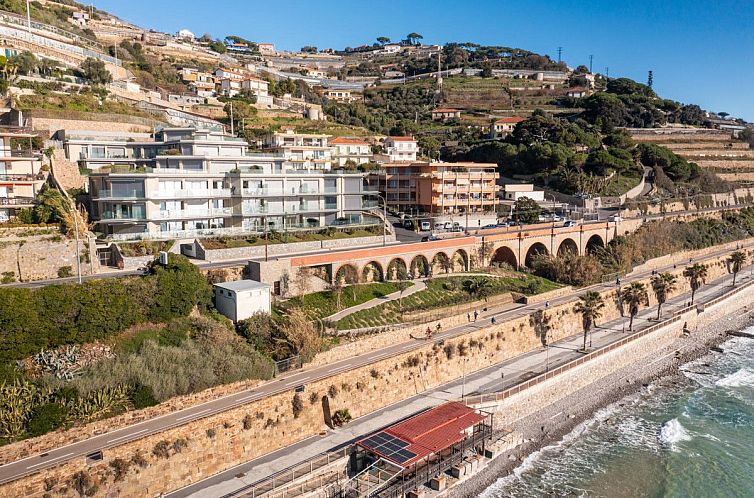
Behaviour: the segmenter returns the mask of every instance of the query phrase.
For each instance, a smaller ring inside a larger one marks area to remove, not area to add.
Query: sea
[[[596,413],[594,417],[578,426],[560,442],[529,455],[514,473],[500,479],[481,494],[481,498],[526,497],[590,497],[629,498],[648,497],[721,498],[754,497],[754,339],[734,338],[720,346],[725,353],[713,353],[682,367],[683,377],[680,381],[661,380]],[[744,330],[754,333],[754,327]]]

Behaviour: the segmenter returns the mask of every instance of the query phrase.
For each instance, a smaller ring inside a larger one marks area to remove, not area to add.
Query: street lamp
[[[30,0],[26,0],[27,20],[28,31],[31,32],[31,26],[30,7]]]

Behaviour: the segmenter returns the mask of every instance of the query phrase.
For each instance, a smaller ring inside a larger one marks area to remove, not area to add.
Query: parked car
[[[498,228],[501,226],[497,224],[488,224],[480,228],[485,229],[493,229]]]
[[[564,219],[559,215],[555,214],[552,216],[552,220],[556,222],[562,221]]]
[[[403,224],[403,228],[409,230],[414,230],[415,226],[413,221],[411,220],[404,220]]]
[[[451,232],[455,233],[459,233],[464,231],[464,229],[462,227],[458,226],[454,226],[451,230]]]
[[[433,235],[429,235],[429,236],[422,237],[421,241],[424,242],[440,240],[437,236]]]
[[[563,223],[563,227],[575,227],[577,226],[577,222],[572,220],[568,220]]]
[[[608,217],[608,221],[611,222],[619,222],[623,221],[622,217],[618,215],[612,215]]]
[[[423,231],[428,231],[431,229],[431,225],[429,221],[422,221],[420,225],[420,229]]]
[[[453,226],[453,224],[452,223],[448,221],[449,222],[445,222],[443,227],[444,227],[445,230],[450,230]]]

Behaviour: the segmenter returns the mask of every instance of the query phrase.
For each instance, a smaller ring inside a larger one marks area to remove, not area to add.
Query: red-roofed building
[[[418,150],[418,143],[413,137],[407,136],[392,136],[385,138],[383,146],[388,162],[409,162],[416,161]]]
[[[393,425],[356,442],[354,458],[355,471],[359,472],[372,466],[396,469],[391,478],[383,482],[379,487],[403,486],[406,491],[416,488],[468,457],[484,452],[486,441],[492,437],[492,415],[456,402],[448,402]],[[387,466],[382,465],[380,461],[387,462]]]
[[[437,120],[444,121],[450,119],[460,119],[461,115],[461,111],[457,109],[451,108],[438,108],[433,110],[432,111],[432,119]]]
[[[337,137],[329,141],[330,146],[334,147],[334,161],[337,166],[359,165],[369,162],[372,157],[371,148],[370,144],[362,139],[346,137]]]
[[[492,139],[503,138],[513,131],[516,125],[521,122],[526,120],[526,118],[518,116],[511,117],[507,117],[496,120],[491,127],[490,131],[490,135]]]

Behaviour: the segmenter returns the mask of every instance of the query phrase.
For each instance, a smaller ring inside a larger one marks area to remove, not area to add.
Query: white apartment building
[[[350,163],[357,165],[363,164],[372,160],[372,154],[370,144],[361,139],[345,137],[337,137],[328,142],[334,149],[334,163],[338,166],[342,167],[346,166]]]
[[[280,153],[285,160],[286,168],[297,170],[330,170],[333,164],[334,148],[328,144],[329,135],[296,133],[292,130],[284,130],[286,131],[270,133],[265,139],[265,148]]]
[[[167,238],[191,238],[200,236],[241,234],[313,228],[362,222],[363,200],[366,193],[363,174],[332,171],[327,168],[298,169],[280,153],[248,153],[248,144],[242,139],[231,137],[220,132],[187,128],[173,128],[158,131],[153,142],[123,142],[126,158],[107,166],[99,166],[89,177],[89,188],[92,200],[91,213],[99,232],[111,239]],[[105,144],[104,154],[118,146]],[[86,158],[79,163],[85,166],[91,163]],[[87,149],[103,146],[92,143]]]
[[[388,162],[412,162],[417,160],[418,148],[417,142],[413,137],[405,136],[388,137],[384,140],[383,149],[388,158]]]
[[[16,217],[20,209],[33,207],[36,196],[46,181],[47,173],[41,171],[42,164],[41,159],[41,154],[24,151],[13,150],[11,143],[12,139],[19,139],[32,138],[29,134],[0,131],[0,223]]]
[[[241,89],[250,92],[257,97],[257,104],[269,105],[273,105],[273,98],[269,95],[268,90],[269,85],[267,81],[251,77],[249,77],[241,82]]]

